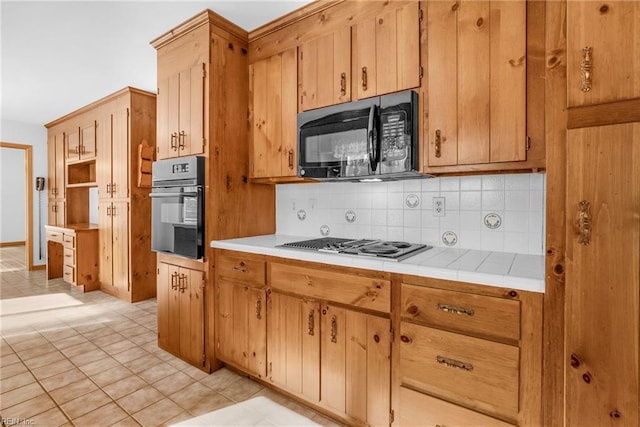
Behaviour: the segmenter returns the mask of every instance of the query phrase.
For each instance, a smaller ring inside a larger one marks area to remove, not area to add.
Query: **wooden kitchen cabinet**
[[[158,80],[157,110],[157,159],[161,159],[199,154],[204,152],[204,83],[206,75],[206,63],[200,63],[175,73],[164,77]]]
[[[320,302],[274,292],[269,290],[267,306],[267,362],[268,366],[267,377],[273,384],[316,404],[320,402]]]
[[[92,119],[87,122],[84,122],[77,127],[73,127],[69,132],[65,134],[66,144],[66,157],[67,163],[78,161],[85,161],[97,158],[96,157],[96,123]]]
[[[216,329],[217,333],[215,349],[217,357],[221,360],[248,372],[259,378],[266,378],[266,342],[267,328],[266,281],[266,266],[264,260],[243,254],[225,254],[217,253],[216,258],[217,271],[216,278]]]
[[[640,76],[638,72],[640,65],[640,3],[632,1],[596,2],[588,1],[567,1],[567,101],[569,107],[586,106],[640,98]]]
[[[379,14],[361,19],[353,26],[354,50],[353,55],[354,67],[352,84],[355,88],[356,99],[360,99],[413,88],[420,86],[420,29],[419,25],[420,15],[418,2],[409,2],[401,7],[383,12]]]
[[[565,375],[566,379],[566,425],[639,425],[638,397],[639,389],[639,349],[638,345],[640,309],[639,293],[640,283],[640,257],[638,247],[640,236],[640,122],[569,130],[567,143],[566,264],[566,303],[565,307],[566,331]],[[612,1],[609,5],[613,16],[629,5]],[[617,80],[624,86],[627,82]],[[600,31],[599,27],[591,30]]]
[[[47,185],[48,189],[48,199],[65,199],[65,170],[64,133],[57,133],[48,135],[48,181]]]
[[[253,178],[297,177],[297,74],[296,49],[294,48],[268,58],[261,60],[249,65],[249,90],[250,94],[252,123],[250,141],[249,174]]]
[[[100,230],[100,280],[103,291],[121,298],[126,299],[130,291],[129,268],[129,237],[128,239],[130,207],[126,201],[108,201],[100,200],[98,204],[98,223]]]
[[[542,294],[410,276],[403,276],[400,292],[400,339],[396,343],[399,354],[399,370],[395,378],[394,401],[398,402],[400,426],[412,426],[416,420],[423,419],[434,425],[500,425],[536,426],[541,424],[541,354],[542,335],[539,326],[542,319]]]
[[[441,1],[427,2],[428,84],[428,120],[426,120],[425,143],[427,170],[434,172],[441,166],[486,164],[527,161],[527,5],[524,0],[512,1],[463,1],[451,3]]]
[[[315,39],[303,43],[299,48],[299,57],[300,77],[298,85],[300,92],[300,110],[305,111],[316,108],[347,102],[351,100],[351,27],[347,26]]]
[[[48,225],[64,226],[66,223],[66,204],[65,200],[61,199],[50,199],[48,205],[49,208],[48,213],[48,219],[47,221]]]
[[[98,254],[98,228],[93,224],[76,224],[72,226],[46,226],[47,254],[47,279],[62,277],[65,282],[78,287],[84,292],[93,291],[99,289],[98,272],[99,259]]]
[[[96,161],[96,167],[97,183],[100,199],[109,199],[113,198],[126,199],[129,195],[129,163],[128,159],[129,153],[129,108],[124,108],[105,115],[97,123],[97,141],[100,154]]]
[[[205,318],[205,285],[204,272],[159,261],[157,268],[158,343],[159,347],[206,371],[205,334],[204,328]]]

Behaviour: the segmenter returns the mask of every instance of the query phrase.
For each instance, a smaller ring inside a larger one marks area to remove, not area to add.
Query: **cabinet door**
[[[110,113],[98,119],[96,127],[96,147],[100,154],[96,159],[96,181],[98,188],[99,199],[111,198],[112,170],[112,117]]]
[[[165,263],[157,263],[157,276],[156,280],[157,288],[157,311],[158,345],[159,347],[164,349],[168,348],[169,336],[169,300],[171,292],[170,281],[169,265]]]
[[[96,121],[91,121],[91,122],[81,127],[80,132],[81,141],[80,142],[80,150],[79,158],[82,160],[87,160],[92,159],[96,157]]]
[[[375,17],[362,21],[356,25],[356,48],[355,57],[357,74],[355,77],[358,99],[379,95],[416,87],[420,86],[419,31],[419,9],[418,2],[412,2],[402,7],[387,11]]]
[[[128,293],[130,289],[129,268],[129,242],[128,215],[129,203],[125,202],[114,202],[112,204],[112,229],[113,249],[112,253],[113,261],[113,279],[112,284],[117,288],[119,293],[124,294]]]
[[[47,185],[48,189],[48,196],[50,199],[61,198],[65,198],[65,188],[64,173],[65,169],[64,144],[64,133],[52,134],[48,136],[47,150],[48,162],[48,181]]]
[[[266,303],[266,295],[264,289],[250,288],[245,288],[246,295],[247,313],[246,321],[247,323],[247,331],[245,347],[246,357],[246,367],[249,372],[261,378],[266,378],[266,314],[267,310]]]
[[[48,221],[48,225],[57,225],[64,226],[66,223],[66,204],[63,200],[51,199],[49,201]]]
[[[55,180],[56,198],[60,198],[64,199],[66,196],[66,175],[65,158],[65,154],[64,133],[59,134],[55,135],[55,163],[56,167],[55,176]]]
[[[180,306],[180,296],[179,287],[180,267],[173,265],[168,265],[168,277],[170,288],[168,293],[167,306],[167,328],[166,349],[174,354],[180,354],[180,343],[181,339],[180,334],[181,333],[180,326],[181,321]]]
[[[300,89],[301,107],[303,111],[349,101],[351,100],[350,92],[351,88],[351,27],[345,27],[320,38],[309,41],[302,45],[299,52],[301,75]]]
[[[456,3],[455,9],[445,2],[431,2],[427,3],[429,62],[428,66],[429,92],[428,108],[429,114],[427,136],[428,166],[479,164],[526,160],[526,2],[518,0],[510,2],[500,1],[464,1]]]
[[[204,362],[204,297],[203,293],[204,289],[204,273],[201,271],[179,268],[178,289],[180,303],[180,324],[179,328],[180,334],[180,354],[182,357],[196,365],[203,366]]]
[[[175,141],[171,136],[172,132],[176,132],[177,124],[175,121],[177,120],[177,75],[158,80],[158,92],[156,100],[157,104],[157,126],[156,149],[157,153],[156,158],[159,160],[174,157],[177,155],[173,148]],[[172,81],[172,77],[176,82]]]
[[[99,247],[100,245],[99,264],[99,280],[102,286],[113,286],[113,246],[112,215],[112,205],[110,201],[106,201],[100,200],[98,204]]]
[[[250,173],[253,178],[296,176],[297,152],[297,73],[296,50],[295,48],[250,65],[250,95],[252,103],[252,133],[250,153]]]
[[[268,293],[267,332],[267,341],[268,379],[280,387],[316,403],[320,401],[320,342],[319,303],[277,293]]]
[[[198,64],[179,73],[178,124],[177,128],[178,136],[178,151],[180,156],[186,155],[199,154],[203,153],[204,149],[203,139],[204,113],[204,85],[205,73],[204,64]]]
[[[67,161],[79,160],[80,148],[80,132],[79,128],[75,128],[66,133],[65,134],[65,140],[66,157]]]
[[[620,423],[627,425],[638,425],[638,362],[640,258],[637,245],[640,239],[640,123],[588,128],[568,131],[567,222],[566,351],[566,391],[567,425],[612,425],[616,420],[612,414],[618,413]]]
[[[126,108],[118,111],[113,114],[112,137],[112,166],[111,195],[115,198],[125,198],[129,196],[129,177],[130,169],[129,167],[132,163],[130,158],[129,139],[129,110]]]
[[[321,402],[333,409],[346,414],[348,416],[371,425],[388,425],[390,409],[390,320],[332,306],[323,306],[321,326]]]
[[[636,1],[619,1],[603,3],[588,1],[568,1],[567,6],[567,70],[568,106],[591,105],[624,100],[640,97],[640,74],[638,70],[640,66],[640,3]],[[592,49],[587,54],[586,48]],[[590,62],[587,66],[584,61]]]

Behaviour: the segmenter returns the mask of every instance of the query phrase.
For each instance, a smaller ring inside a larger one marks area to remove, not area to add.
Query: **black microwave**
[[[396,93],[308,111],[298,114],[298,176],[320,180],[336,180],[371,181],[422,177],[418,172],[418,95],[414,90]]]

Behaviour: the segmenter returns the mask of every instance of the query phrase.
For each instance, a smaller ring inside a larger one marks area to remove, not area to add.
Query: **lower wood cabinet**
[[[205,308],[205,302],[204,293],[205,289],[204,272],[159,261],[157,265],[157,305],[158,327],[158,343],[159,347],[206,371],[205,336],[204,324]]]
[[[87,292],[99,289],[98,274],[98,227],[92,224],[74,224],[61,227],[46,225],[47,251],[47,279],[62,277],[65,282],[76,286]]]

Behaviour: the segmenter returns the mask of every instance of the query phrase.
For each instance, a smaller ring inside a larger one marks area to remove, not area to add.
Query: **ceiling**
[[[210,9],[249,31],[310,2],[306,0],[271,0],[155,1],[0,1],[1,73],[0,77],[1,103],[1,119],[39,125],[43,125],[94,101],[128,86],[156,92],[156,52],[149,42],[186,20],[206,9]]]

